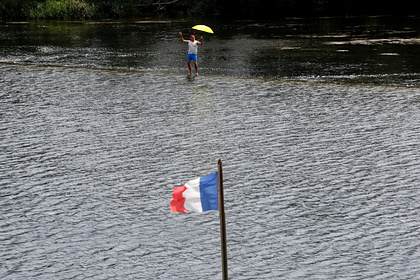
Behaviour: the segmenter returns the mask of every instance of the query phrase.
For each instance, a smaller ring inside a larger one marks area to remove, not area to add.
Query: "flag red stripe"
[[[173,212],[179,212],[184,213],[188,211],[184,206],[185,199],[182,194],[187,188],[186,186],[181,186],[183,187],[175,187],[173,193],[172,192],[173,198],[170,203],[172,213]]]

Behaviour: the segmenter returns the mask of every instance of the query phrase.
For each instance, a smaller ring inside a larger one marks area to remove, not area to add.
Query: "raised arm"
[[[186,40],[184,40],[182,33],[183,32],[179,32],[179,34],[181,38],[182,42],[187,43],[189,42]]]
[[[198,42],[199,45],[203,45],[204,44],[204,40],[202,35],[201,37],[201,42]]]

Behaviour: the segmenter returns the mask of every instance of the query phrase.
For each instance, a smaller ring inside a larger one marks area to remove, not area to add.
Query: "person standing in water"
[[[187,63],[190,73],[191,77],[193,74],[192,72],[191,61],[194,61],[194,65],[196,73],[196,76],[198,76],[198,72],[197,53],[198,45],[203,45],[203,36],[201,36],[201,42],[196,40],[195,41],[195,36],[193,35],[190,36],[190,40],[184,40],[182,33],[183,32],[178,33],[180,34],[182,42],[187,43],[188,45],[188,50]]]

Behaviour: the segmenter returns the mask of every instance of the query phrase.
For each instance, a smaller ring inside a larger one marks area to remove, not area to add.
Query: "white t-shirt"
[[[188,48],[189,46],[188,53],[189,54],[197,54],[198,45],[198,41],[196,39],[194,42],[190,41],[188,43]]]

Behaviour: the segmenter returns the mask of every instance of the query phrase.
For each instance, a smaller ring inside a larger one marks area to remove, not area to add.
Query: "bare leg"
[[[194,61],[195,70],[196,72],[196,76],[198,76],[198,65],[197,61]]]
[[[193,72],[192,74],[191,61],[189,61],[187,62],[189,71],[191,76],[192,76]]]

